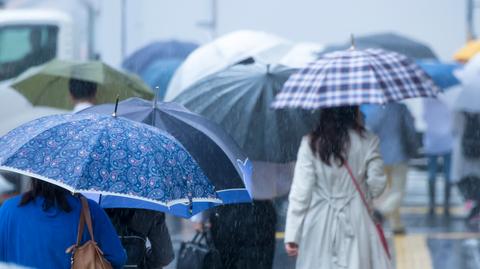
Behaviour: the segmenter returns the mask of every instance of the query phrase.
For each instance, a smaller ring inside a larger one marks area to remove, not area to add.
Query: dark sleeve
[[[89,199],[89,205],[92,217],[93,226],[95,239],[103,253],[105,258],[112,264],[113,268],[123,268],[127,258],[125,251],[112,224],[104,210],[98,206],[99,205]]]
[[[148,249],[146,263],[147,261],[148,268],[160,268],[169,264],[174,258],[174,252],[170,236],[165,221],[165,216],[163,213],[155,212],[151,212],[153,221],[150,229],[147,235],[152,247]]]

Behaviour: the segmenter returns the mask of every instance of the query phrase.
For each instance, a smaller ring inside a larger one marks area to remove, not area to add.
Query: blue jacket
[[[407,152],[404,135],[415,136],[415,130],[413,117],[406,106],[400,103],[389,103],[384,106],[374,105],[362,106],[362,111],[365,115],[365,119],[366,127],[378,136],[380,140],[380,151],[385,164],[388,165],[393,165],[407,162],[410,157]]]
[[[42,211],[43,198],[38,197],[33,201],[23,206],[19,206],[21,196],[14,197],[6,201],[0,208],[0,261],[36,268],[43,268],[47,269],[56,268],[63,268],[67,269],[71,267],[70,260],[72,254],[66,254],[65,250],[76,242],[76,238],[81,207],[80,200],[74,196],[68,195],[68,201],[73,210],[69,214],[54,207],[46,211]],[[91,213],[95,240],[104,253],[105,258],[111,262],[114,268],[122,268],[126,260],[126,254],[106,213],[94,202],[89,199],[89,204]],[[90,239],[85,226],[82,243]]]

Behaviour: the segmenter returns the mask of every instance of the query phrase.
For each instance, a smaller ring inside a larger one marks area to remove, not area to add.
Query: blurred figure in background
[[[160,269],[169,264],[174,258],[174,251],[168,229],[165,222],[165,213],[142,209],[115,208],[106,210],[121,240],[123,245],[127,252],[127,262],[125,266],[129,268],[156,269]],[[147,248],[147,239],[148,239],[150,247]]]
[[[370,212],[363,200],[368,203],[383,192],[386,182],[382,159],[379,152],[379,140],[375,135],[365,130],[358,107],[339,107],[322,110],[318,127],[310,134],[303,138],[298,154],[292,186],[290,192],[285,234],[285,247],[289,256],[297,256],[296,269],[364,268],[375,269],[390,269],[392,265],[374,224]],[[362,193],[356,187],[354,180],[358,183]]]
[[[380,140],[380,151],[384,162],[388,185],[390,188],[385,199],[378,207],[379,214],[388,218],[392,231],[397,234],[401,234],[405,233],[405,228],[400,216],[400,207],[405,194],[408,166],[409,159],[415,156],[420,145],[416,135],[414,124],[414,119],[407,107],[403,104],[399,103],[390,103],[383,106],[377,105],[372,105],[364,106],[362,109],[365,114],[365,120],[367,128],[377,135]]]
[[[435,195],[436,190],[435,186],[439,161],[442,160],[441,164],[442,164],[445,183],[444,194],[444,215],[449,216],[451,184],[450,175],[451,159],[451,155],[453,144],[453,131],[452,126],[453,115],[449,108],[439,99],[428,98],[423,100],[424,104],[424,113],[423,117],[426,124],[426,129],[423,138],[424,151],[428,158],[428,179],[429,201],[429,215],[432,216],[435,214]]]
[[[202,230],[204,225],[209,226],[213,242],[219,252],[225,269],[249,268],[254,269],[272,269],[275,250],[275,235],[277,220],[277,213],[273,203],[273,199],[288,193],[293,175],[294,162],[284,163],[283,164],[257,161],[253,161],[252,188],[253,203],[248,203],[225,205],[213,208],[206,213],[194,216],[192,220],[196,222],[203,222],[203,224],[197,224],[195,229]]]
[[[463,180],[470,181],[471,186],[475,191],[476,193],[480,192],[480,113],[460,112],[456,112],[454,116],[454,139],[451,176],[454,181],[461,181]],[[480,213],[480,200],[477,198],[473,198],[476,199],[474,206],[468,215],[467,220],[471,221],[474,217],[478,217]]]
[[[73,111],[74,113],[82,110],[94,105],[96,102],[95,98],[97,91],[97,84],[93,82],[75,79],[70,79],[69,84],[69,89],[72,101],[74,105]]]
[[[48,269],[53,268],[66,269],[71,268],[71,254],[66,253],[66,250],[76,243],[77,233],[82,206],[79,198],[73,195],[67,190],[52,184],[36,179],[32,179],[32,187],[30,191],[7,200],[0,208],[0,261],[17,264],[31,268],[43,268]],[[107,215],[94,201],[88,201],[93,224],[93,232],[96,242],[106,258],[114,268],[123,268],[126,258],[125,252]],[[85,228],[81,244],[91,239]]]

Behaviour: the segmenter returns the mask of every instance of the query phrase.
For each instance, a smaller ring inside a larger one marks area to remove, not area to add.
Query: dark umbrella
[[[302,136],[311,130],[315,124],[318,117],[317,113],[293,110],[272,110],[270,105],[274,98],[290,75],[297,70],[280,66],[269,67],[269,65],[251,64],[249,65],[236,65],[209,76],[201,80],[185,90],[174,100],[184,105],[189,109],[206,117],[220,124],[234,139],[252,160],[281,163],[295,160],[298,147]]]
[[[153,62],[160,59],[185,59],[192,51],[198,47],[198,45],[194,43],[188,42],[184,42],[172,40],[172,41],[155,42],[148,45],[136,51],[126,59],[122,62],[122,67],[130,71],[135,73],[140,74]]]
[[[245,189],[245,185],[249,186],[251,168],[250,163],[239,147],[221,127],[201,116],[193,113],[176,103],[155,103],[138,98],[132,98],[118,103],[117,116],[154,126],[170,135],[183,146],[186,151],[190,154],[214,187],[216,192],[223,203],[246,202],[251,199]],[[135,207],[131,201],[114,197],[102,197],[101,202],[104,207],[119,207],[126,203],[130,207]],[[88,108],[78,113],[92,113],[111,114],[114,109],[114,104],[105,104]],[[214,204],[204,205],[208,207]]]
[[[400,53],[414,59],[437,59],[437,57],[430,47],[420,42],[404,36],[393,33],[380,33],[378,34],[374,34],[357,37],[355,39],[355,45],[357,49],[379,48]],[[350,41],[344,44],[327,46],[322,54],[335,51],[348,49],[351,45]]]

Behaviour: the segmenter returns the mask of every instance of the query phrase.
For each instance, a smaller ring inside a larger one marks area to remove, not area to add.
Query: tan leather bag
[[[90,212],[87,199],[81,195],[80,198],[82,206],[78,229],[77,240],[76,244],[70,247],[65,251],[68,253],[72,253],[71,264],[71,269],[112,269],[111,264],[104,258],[103,253],[95,241],[93,232],[92,223]],[[91,239],[82,245],[80,245],[84,229],[85,223],[86,225]]]

